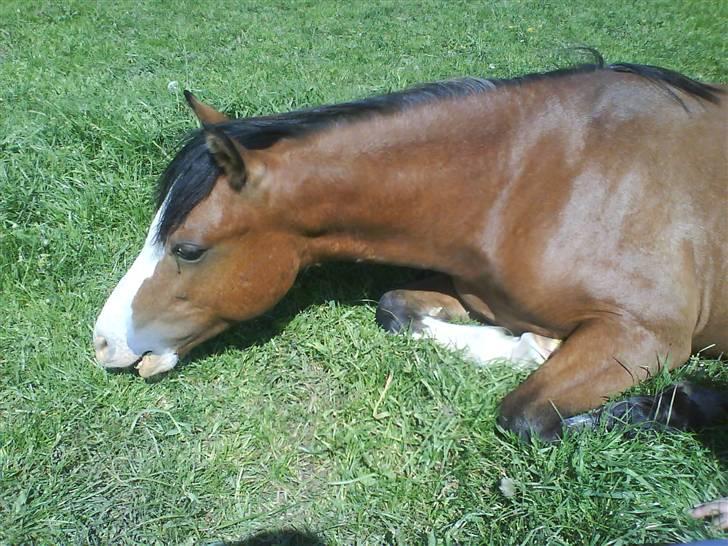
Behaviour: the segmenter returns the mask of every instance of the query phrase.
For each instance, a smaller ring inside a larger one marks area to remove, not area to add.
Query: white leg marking
[[[558,345],[559,341],[529,333],[518,336],[512,336],[504,328],[489,326],[463,325],[449,323],[430,317],[426,317],[421,320],[424,327],[422,334],[414,334],[417,338],[428,337],[447,347],[465,351],[466,355],[477,363],[483,365],[493,360],[510,360],[523,367],[535,367],[543,363]]]
[[[691,514],[694,518],[699,519],[711,518],[714,525],[723,530],[728,530],[728,497],[720,499],[700,505],[692,510]]]

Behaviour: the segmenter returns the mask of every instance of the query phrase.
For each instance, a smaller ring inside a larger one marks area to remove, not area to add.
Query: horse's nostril
[[[108,343],[105,337],[101,336],[96,336],[94,339],[94,348],[98,351],[102,350],[108,347]]]
[[[97,359],[102,361],[106,355],[109,346],[108,342],[105,337],[101,336],[94,337],[93,343]]]

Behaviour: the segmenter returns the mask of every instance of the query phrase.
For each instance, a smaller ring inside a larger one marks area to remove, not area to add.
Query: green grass
[[[198,349],[184,366],[158,382],[147,383],[130,374],[108,374],[93,365],[89,334],[98,309],[139,249],[152,214],[153,186],[184,131],[195,126],[179,95],[166,90],[170,80],[240,117],[348,99],[460,74],[503,76],[554,68],[567,60],[562,47],[587,44],[599,48],[608,60],[661,64],[704,80],[727,81],[724,29],[728,4],[711,0],[684,2],[523,2],[219,2],[25,2],[4,0],[0,8],[0,543],[186,544],[241,539],[261,530],[310,529],[325,543],[457,543],[608,544],[661,543],[720,535],[686,515],[686,507],[728,492],[725,430],[701,438],[690,434],[660,434],[628,440],[618,434],[602,432],[569,438],[557,446],[523,445],[494,431],[497,402],[524,377],[504,364],[483,370],[434,345],[382,334],[373,323],[373,300],[412,274],[388,268],[336,265],[309,270],[278,309]],[[724,365],[697,360],[675,374],[728,381]],[[497,487],[504,476],[514,480],[514,494],[506,497]],[[669,380],[664,376],[637,389],[653,393]]]

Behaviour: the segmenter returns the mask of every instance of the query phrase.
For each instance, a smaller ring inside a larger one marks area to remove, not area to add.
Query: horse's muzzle
[[[96,358],[99,364],[105,368],[125,368],[131,366],[139,361],[142,356],[133,352],[125,343],[118,343],[105,336],[95,332],[93,339],[93,344]]]

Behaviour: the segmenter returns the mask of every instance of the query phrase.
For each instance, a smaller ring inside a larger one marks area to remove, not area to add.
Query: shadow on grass
[[[699,431],[696,436],[701,443],[713,452],[720,465],[723,470],[728,470],[728,425],[725,425]]]
[[[326,546],[326,542],[315,534],[308,531],[302,531],[294,529],[281,529],[272,531],[263,531],[239,540],[217,542],[208,546]]]
[[[429,272],[403,268],[366,264],[332,263],[313,267],[301,273],[290,291],[277,306],[259,318],[233,326],[229,331],[203,344],[191,352],[175,369],[181,368],[190,362],[203,357],[219,353],[230,347],[243,350],[249,347],[262,344],[281,333],[293,318],[308,307],[330,301],[345,305],[376,304],[383,293],[400,287],[416,279],[431,275]],[[375,321],[373,311],[371,321]]]
[[[264,343],[281,333],[293,318],[308,307],[330,301],[345,305],[360,305],[364,303],[375,305],[384,293],[432,274],[431,272],[380,265],[344,263],[331,263],[308,269],[300,274],[292,289],[275,308],[257,319],[234,326],[230,331],[201,345],[178,365],[177,369],[199,358],[219,353],[230,347],[243,350],[249,347]],[[699,441],[712,451],[722,468],[728,468],[728,425],[721,425],[694,432]],[[716,384],[698,376],[684,378],[718,391],[728,392],[728,384]],[[296,542],[283,542],[283,544],[300,544]],[[370,320],[375,321],[373,312]]]

